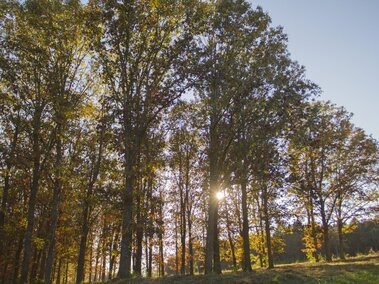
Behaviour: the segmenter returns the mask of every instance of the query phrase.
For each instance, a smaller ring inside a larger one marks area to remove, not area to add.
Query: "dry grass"
[[[129,283],[134,284],[157,284],[166,283],[171,284],[182,283],[193,284],[191,283],[202,284],[224,284],[229,283],[233,284],[262,283],[298,283],[302,284],[313,283],[330,283],[343,284],[352,283],[379,284],[379,254],[366,256],[351,258],[343,262],[337,261],[330,263],[300,263],[283,265],[279,265],[274,269],[270,270],[264,269],[258,269],[251,273],[235,272],[225,273],[222,275],[216,275],[180,276],[170,276],[163,278],[150,280],[146,279],[120,280],[111,282],[121,284],[125,284]]]

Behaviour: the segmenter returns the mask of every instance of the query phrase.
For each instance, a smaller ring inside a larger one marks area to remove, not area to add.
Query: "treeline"
[[[378,235],[379,225],[377,220],[368,220],[359,222],[359,221],[355,219],[349,225],[345,227],[344,238],[344,252],[349,256],[354,256],[365,255],[379,251],[379,233]],[[278,238],[282,239],[283,250],[274,256],[275,260],[279,263],[287,263],[310,260],[307,254],[308,251],[305,245],[304,238],[304,227],[300,222],[296,222],[286,231],[278,232]],[[330,231],[331,247],[331,251],[336,258],[340,258],[339,238],[337,226],[332,226]]]
[[[330,103],[315,101],[320,88],[305,77],[305,69],[290,57],[287,47],[287,38],[280,27],[273,27],[269,16],[260,8],[253,8],[245,1],[152,0],[112,1],[93,0],[84,5],[78,0],[28,0],[24,1],[2,1],[0,5],[0,149],[1,184],[0,235],[0,278],[3,283],[57,283],[106,281],[115,277],[128,278],[134,276],[163,276],[168,273],[220,273],[228,262],[235,269],[252,270],[252,264],[274,268],[274,256],[284,252],[284,238],[297,226],[308,259],[332,261],[332,236],[338,235],[338,257],[345,259],[346,234],[355,230],[353,219],[375,218],[378,211],[378,142],[352,123],[350,113]]]

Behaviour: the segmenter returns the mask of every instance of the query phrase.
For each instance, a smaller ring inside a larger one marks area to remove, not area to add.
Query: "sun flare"
[[[223,191],[218,191],[216,194],[217,199],[220,200],[224,199],[225,195]]]

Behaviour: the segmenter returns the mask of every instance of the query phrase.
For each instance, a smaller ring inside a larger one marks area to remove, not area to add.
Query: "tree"
[[[337,131],[336,135],[337,142],[333,156],[334,164],[332,170],[333,171],[332,182],[334,189],[334,195],[336,200],[335,215],[337,222],[337,226],[339,245],[339,257],[344,260],[345,259],[344,238],[344,226],[348,220],[354,216],[356,217],[370,203],[377,199],[377,194],[374,189],[378,180],[377,172],[378,158],[378,146],[377,141],[366,135],[363,130],[355,127],[348,121],[343,123]]]
[[[195,180],[200,176],[195,172],[199,171],[200,151],[199,153],[200,143],[200,135],[193,125],[196,105],[195,103],[179,102],[172,111],[172,117],[170,122],[170,126],[171,131],[169,143],[170,157],[170,165],[175,182],[175,194],[179,194],[180,238],[181,246],[180,250],[181,254],[180,274],[185,274],[186,268],[186,252],[187,224],[188,226],[188,241],[189,263],[189,271],[192,276],[194,272],[193,262],[194,256],[193,247],[192,232],[193,206],[195,190],[197,185]]]
[[[317,241],[314,217],[315,213],[314,208],[318,210],[322,225],[323,243],[324,254],[327,261],[331,261],[329,227],[335,210],[340,234],[340,256],[344,257],[342,234],[342,214],[344,199],[348,205],[348,197],[357,194],[363,196],[367,193],[373,178],[372,171],[377,163],[376,145],[374,141],[366,137],[359,129],[355,130],[350,121],[350,115],[342,108],[338,108],[328,103],[315,103],[307,106],[306,111],[308,118],[303,121],[298,131],[299,136],[293,139],[290,150],[292,162],[291,179],[296,187],[296,194],[302,197],[310,219],[314,246],[317,250]],[[360,203],[365,199],[360,197],[359,202],[355,203],[355,209],[360,210]]]
[[[126,278],[133,276],[162,277],[169,274],[222,273],[221,268],[250,271],[254,261],[262,267],[273,268],[275,261],[302,260],[307,256],[318,261],[320,251],[329,262],[334,251],[343,259],[348,254],[365,253],[378,248],[374,218],[378,203],[378,142],[353,125],[350,113],[329,103],[310,101],[320,89],[305,77],[305,68],[291,59],[287,49],[287,38],[281,27],[273,27],[269,16],[260,7],[253,9],[245,0],[223,0],[211,1],[181,0],[83,1],[73,0],[14,0],[0,3],[0,283],[64,283],[105,282],[115,277]]]
[[[94,8],[95,14],[99,14],[101,21],[104,25],[96,45],[104,79],[109,87],[113,104],[113,112],[121,129],[119,154],[123,156],[124,162],[124,177],[125,185],[123,197],[124,203],[122,229],[119,277],[123,278],[131,276],[132,230],[133,206],[134,202],[137,159],[140,152],[140,148],[152,123],[158,119],[161,111],[171,105],[187,88],[186,77],[182,63],[187,56],[186,51],[191,38],[185,28],[188,24],[185,17],[186,6],[180,1],[133,1],[121,4],[104,1]]]

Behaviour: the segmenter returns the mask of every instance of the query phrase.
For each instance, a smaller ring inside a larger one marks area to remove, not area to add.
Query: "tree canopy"
[[[84,4],[77,0],[7,0],[0,3],[0,276],[2,283],[65,283],[104,282],[114,278],[151,277],[175,274],[221,273],[227,269],[251,271],[256,267],[274,268],[276,262],[303,260],[324,261],[379,249],[378,228],[379,143],[351,122],[352,114],[342,107],[318,100],[321,89],[305,76],[305,68],[292,58],[287,48],[287,37],[282,28],[273,26],[270,17],[260,7],[254,8],[245,0],[149,0],[115,1],[91,0]],[[358,247],[354,240],[363,236],[368,239]]]

